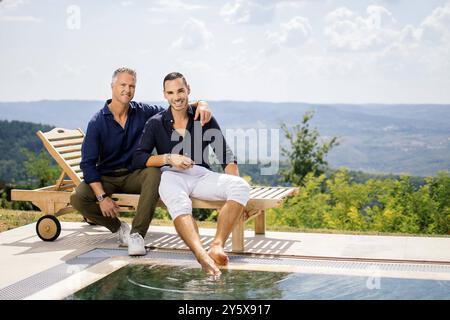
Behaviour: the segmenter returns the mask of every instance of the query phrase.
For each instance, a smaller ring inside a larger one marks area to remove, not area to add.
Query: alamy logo
[[[208,142],[211,149],[213,149],[218,163],[229,163],[234,154],[238,164],[259,164],[261,167],[260,171],[261,175],[274,175],[278,173],[279,167],[279,154],[280,146],[279,129],[225,129],[225,136],[221,130],[212,128],[202,132],[202,128],[199,121],[194,121],[193,138],[188,130],[184,136],[183,140],[173,148],[172,153],[177,154],[181,153],[191,155],[194,161],[198,163],[202,162],[211,163],[211,151],[208,147],[202,150],[203,142]],[[171,141],[179,141],[179,136],[175,130],[171,137]],[[224,135],[226,139],[226,145],[224,142]],[[191,150],[193,146],[194,150]]]

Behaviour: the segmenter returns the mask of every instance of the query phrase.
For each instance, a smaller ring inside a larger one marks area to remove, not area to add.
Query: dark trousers
[[[101,181],[105,192],[108,196],[114,193],[121,193],[140,194],[137,210],[132,223],[131,233],[138,232],[144,238],[154,214],[157,202],[159,198],[158,190],[160,181],[161,173],[158,168],[151,167],[134,171],[126,175],[118,177],[102,176]],[[86,218],[94,223],[104,226],[112,232],[117,232],[120,227],[120,222],[118,218],[112,218],[103,216],[95,195],[90,186],[83,181],[71,194],[71,205]]]

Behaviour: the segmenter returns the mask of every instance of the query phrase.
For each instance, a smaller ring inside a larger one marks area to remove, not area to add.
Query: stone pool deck
[[[450,237],[379,236],[312,233],[268,232],[264,235],[255,235],[252,230],[245,231],[245,247],[247,253],[275,256],[321,259],[385,261],[450,265]],[[60,236],[55,242],[42,242],[35,233],[35,223],[0,233],[0,290],[39,273],[49,269],[96,248],[111,249],[118,249],[115,236],[102,227],[92,226],[85,223],[67,222],[62,222],[62,231]],[[174,227],[151,226],[145,240],[149,249],[183,250],[187,249],[176,233]],[[212,240],[215,229],[199,228],[203,243],[207,245]],[[230,250],[231,244],[229,240],[226,249]]]

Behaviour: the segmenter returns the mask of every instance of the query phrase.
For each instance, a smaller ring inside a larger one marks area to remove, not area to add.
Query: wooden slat
[[[265,210],[271,208],[277,207],[282,201],[282,199],[250,199],[247,204],[246,208],[248,208],[254,210]]]
[[[64,158],[63,159],[67,160],[74,159],[80,159],[81,161],[81,152],[73,152],[69,153],[62,154],[60,155]]]
[[[78,138],[82,138],[84,137],[84,133],[79,129],[73,130],[61,128],[55,128],[50,131],[42,134],[50,141],[55,141],[69,138],[74,138],[74,137]]]
[[[52,142],[49,143],[55,148],[63,147],[65,146],[78,145],[82,144],[83,140],[83,138],[78,138],[74,139],[68,139]]]
[[[250,191],[250,195],[252,195],[256,193],[257,192],[261,191],[261,190],[265,188],[263,187],[252,187]]]
[[[270,198],[269,195],[277,191],[279,189],[277,188],[269,188],[269,189],[264,191],[264,192],[258,194],[256,198],[262,198],[260,199]]]
[[[39,201],[49,202],[47,201],[56,202],[63,202],[70,203],[70,197],[71,193],[62,191],[50,191],[40,190],[42,191],[34,190],[20,190],[16,189],[11,191],[11,196],[12,200],[19,201]]]
[[[270,195],[266,196],[266,198],[275,199],[277,198],[277,196],[285,192],[287,190],[284,188],[277,188],[277,190],[276,190],[272,193]]]
[[[74,166],[78,166],[80,164],[81,160],[81,158],[77,158],[68,160],[66,158],[66,161],[68,164],[69,165],[72,167]]]
[[[282,193],[278,195],[273,199],[283,199],[283,198],[292,194],[296,193],[298,189],[294,188],[290,188],[286,190]]]
[[[84,138],[85,137],[81,134],[79,133],[77,134],[67,134],[61,135],[57,137],[53,138],[49,138],[47,137],[48,140],[53,143],[58,141],[67,140],[82,138]]]
[[[45,136],[41,131],[38,131],[37,134],[39,138],[40,138],[48,152],[49,152],[59,165],[69,177],[76,185],[79,185],[82,181],[75,170],[70,167],[65,160],[57,150],[56,150],[54,145],[50,142],[48,140]],[[80,143],[83,141],[79,142]]]
[[[259,194],[266,192],[266,191],[271,188],[267,187],[265,188],[264,188],[260,190],[259,191],[254,193],[250,195],[250,198],[257,198]]]
[[[63,147],[54,148],[58,151],[58,152],[64,156],[68,153],[80,152],[82,147],[81,143],[76,145],[74,145]],[[81,152],[80,155],[81,157]]]
[[[79,167],[81,166],[71,166],[71,168],[74,172],[79,173],[77,172],[82,172],[81,168]]]

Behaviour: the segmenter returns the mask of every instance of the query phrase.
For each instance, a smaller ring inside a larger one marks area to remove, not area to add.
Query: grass
[[[271,226],[269,225],[266,227],[267,231],[291,232],[314,233],[361,235],[403,236],[428,237],[450,237],[449,235],[410,234],[396,233],[384,233],[380,232],[339,230],[329,229],[313,229],[299,228],[287,226]],[[36,211],[21,211],[4,209],[0,209],[0,232],[2,232],[35,222],[41,217],[43,216],[42,212]],[[72,213],[63,215],[57,218],[61,221],[70,222],[84,222],[83,217],[77,213]],[[156,226],[173,226],[173,222],[171,220],[154,218],[152,221],[151,225]],[[216,228],[216,222],[206,221],[197,221],[199,228]],[[130,213],[121,217],[121,220],[131,224],[133,217]],[[246,222],[246,229],[253,229],[253,221]]]
[[[0,232],[2,232],[35,222],[41,217],[43,216],[43,213],[38,211],[20,211],[16,210],[0,209]],[[58,220],[66,222],[84,222],[83,218],[81,214],[75,213],[70,213],[58,217]],[[171,220],[159,219],[153,219],[151,224],[157,226],[172,226],[173,224]],[[216,224],[215,222],[203,221],[199,221],[198,226],[202,228],[215,228]],[[126,215],[120,218],[120,219],[130,224],[131,224],[133,217],[130,215]]]

